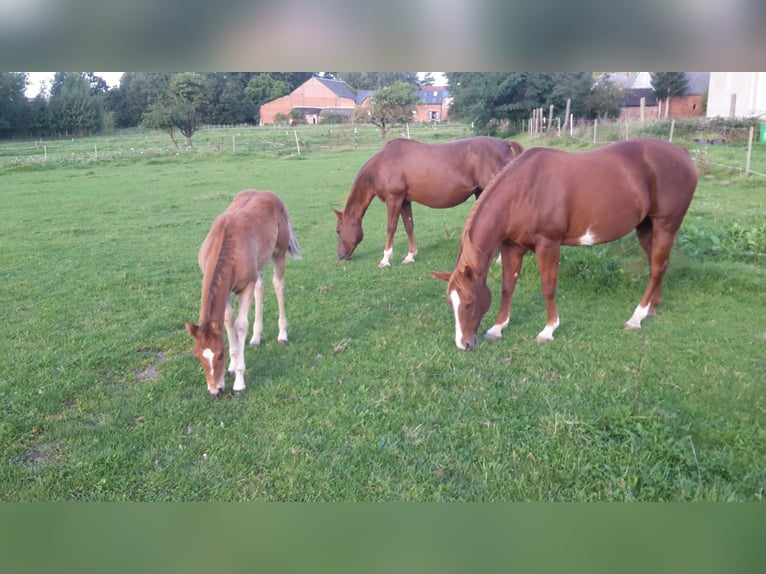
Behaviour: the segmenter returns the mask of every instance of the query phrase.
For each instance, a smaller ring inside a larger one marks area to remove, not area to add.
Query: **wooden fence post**
[[[594,120],[593,131],[593,145],[596,145],[597,141],[597,130],[598,120],[596,119]]]
[[[551,130],[552,126],[553,116],[554,106],[550,105],[549,109],[548,120],[548,124],[546,127],[546,131],[547,131]]]
[[[671,120],[671,125],[669,137],[669,142],[672,143],[673,139],[674,131],[675,119]]]
[[[745,173],[746,176],[749,176],[750,172],[751,157],[754,129],[751,125],[749,131],[748,148],[747,153]]]

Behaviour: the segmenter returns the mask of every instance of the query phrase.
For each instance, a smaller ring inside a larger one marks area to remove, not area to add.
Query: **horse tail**
[[[302,257],[299,244],[294,232],[290,219],[288,217],[287,221],[289,234],[288,252],[293,259],[302,259]]]

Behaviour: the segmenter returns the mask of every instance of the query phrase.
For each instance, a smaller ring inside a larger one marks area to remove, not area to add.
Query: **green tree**
[[[419,96],[410,84],[398,80],[390,87],[377,90],[373,97],[370,112],[370,122],[380,129],[381,138],[385,138],[388,130],[392,124],[410,121],[419,101]]]
[[[682,94],[688,87],[688,79],[684,72],[656,72],[651,74],[651,82],[654,94],[660,100],[665,99],[666,103],[665,112],[665,116],[668,117],[671,98],[676,95]]]
[[[104,111],[102,97],[93,93],[89,79],[85,73],[77,73],[57,72],[54,77],[49,104],[50,126],[53,133],[72,135],[81,135],[100,131],[103,125],[103,117]]]
[[[0,138],[10,137],[24,132],[28,121],[29,113],[29,105],[25,96],[25,90],[27,82],[27,77],[25,73],[11,72],[0,72]]]
[[[228,72],[214,72],[205,74],[210,85],[210,101],[204,113],[204,122],[211,124],[230,124],[253,123],[258,110],[244,90],[254,73]]]
[[[588,92],[583,101],[582,115],[590,119],[603,118],[615,118],[619,116],[621,111],[621,104],[624,94],[624,90],[609,80],[595,82]]]
[[[29,119],[27,128],[30,135],[37,137],[41,137],[47,134],[52,133],[50,117],[50,111],[48,103],[43,94],[38,94],[30,105]]]
[[[516,72],[508,73],[463,73],[447,72],[447,76],[454,101],[450,112],[452,116],[472,123],[477,133],[495,134],[502,127],[510,131],[522,121],[529,117],[533,109],[541,107],[547,109],[552,104],[556,110],[564,111],[567,99],[571,100],[572,113],[581,114],[584,100],[593,84],[593,74],[588,72],[544,73]]]
[[[121,94],[116,116],[116,124],[120,127],[130,127],[142,124],[144,115],[148,112],[151,105],[164,97],[171,74],[167,73],[138,73],[126,72],[121,78],[119,88]]]
[[[160,86],[152,102],[143,116],[142,123],[147,126],[165,130],[170,136],[177,149],[179,148],[175,135],[176,129],[185,135],[187,148],[193,148],[192,137],[200,125],[203,112],[206,108],[208,101],[208,92],[209,84],[207,78],[201,74],[188,72],[171,75],[166,88],[163,92]]]
[[[260,106],[288,94],[292,91],[291,84],[284,79],[280,79],[269,73],[262,73],[256,75],[250,79],[245,89],[245,93],[252,103],[254,107],[258,111],[256,115],[259,119],[259,114]]]

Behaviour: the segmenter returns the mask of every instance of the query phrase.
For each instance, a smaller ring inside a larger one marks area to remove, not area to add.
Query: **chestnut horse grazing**
[[[273,264],[273,286],[277,297],[279,316],[279,343],[287,343],[287,325],[284,306],[284,275],[286,254],[299,259],[300,251],[285,206],[276,194],[269,191],[245,190],[236,195],[231,205],[214,222],[199,251],[198,261],[203,273],[202,293],[199,326],[186,322],[187,332],[195,339],[194,354],[202,366],[210,395],[218,395],[224,391],[224,326],[228,335],[230,360],[228,371],[235,374],[234,393],[241,394],[245,389],[244,375],[245,367],[245,339],[248,329],[248,310],[255,297],[255,317],[251,346],[259,346],[262,330],[263,280],[261,270],[271,260]],[[231,293],[236,293],[238,300],[238,313],[235,321]]]
[[[433,273],[437,277],[448,280],[447,299],[454,314],[456,327],[455,344],[465,351],[476,346],[476,333],[482,318],[489,308],[491,296],[486,284],[487,272],[494,254],[500,248],[503,269],[502,298],[496,322],[484,337],[491,340],[500,338],[509,321],[511,301],[525,254],[532,249],[536,256],[547,313],[546,327],[536,336],[538,341],[552,340],[559,321],[555,298],[561,245],[591,245],[613,241],[635,229],[640,244],[648,256],[650,268],[648,284],[633,314],[624,326],[629,329],[640,329],[642,318],[655,313],[662,300],[661,282],[668,265],[672,244],[695,191],[698,178],[696,168],[685,149],[661,140],[639,139],[609,145],[593,151],[576,153],[540,148],[530,149],[496,178],[472,208],[466,220],[455,268],[452,273]]]
[[[483,136],[479,136],[446,143],[430,144],[402,138],[391,140],[362,167],[353,184],[343,212],[337,211],[338,259],[350,259],[356,247],[363,240],[362,219],[374,197],[378,197],[387,207],[387,237],[383,257],[379,264],[380,268],[389,267],[393,250],[393,241],[400,214],[408,237],[410,251],[402,263],[412,263],[417,252],[413,231],[413,223],[411,201],[433,208],[450,208],[462,203],[472,195],[478,196],[500,170],[524,150],[520,143]]]

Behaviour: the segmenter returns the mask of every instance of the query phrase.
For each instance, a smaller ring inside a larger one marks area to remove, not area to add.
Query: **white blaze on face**
[[[450,300],[452,304],[455,321],[455,327],[456,331],[455,336],[455,340],[456,346],[462,350],[466,349],[465,348],[462,342],[463,335],[459,320],[459,307],[461,303],[460,297],[456,290],[453,289],[450,293]]]
[[[214,362],[215,354],[210,348],[206,348],[202,353],[203,358],[207,359],[209,363],[210,371],[210,376],[213,377],[215,376],[214,366]]]
[[[596,237],[593,233],[589,227],[583,236],[580,237],[578,241],[580,245],[588,246],[593,245],[597,242]]]

